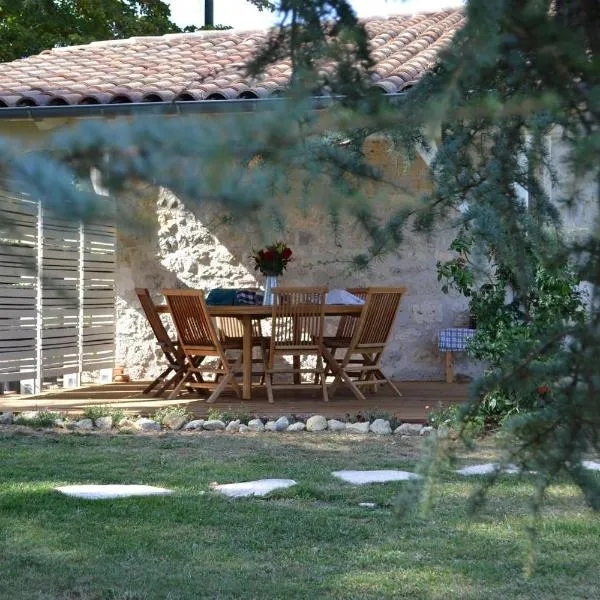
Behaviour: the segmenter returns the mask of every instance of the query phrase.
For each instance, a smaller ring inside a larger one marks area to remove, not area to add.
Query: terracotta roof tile
[[[280,94],[290,82],[291,66],[289,59],[270,66],[258,80],[252,80],[245,74],[245,66],[266,38],[267,31],[214,31],[116,40],[48,50],[38,55],[0,65],[0,107],[27,106],[145,102],[161,102],[212,99],[261,98]],[[363,21],[369,37],[374,61],[373,84],[387,93],[396,93],[417,81],[435,62],[437,54],[464,23],[464,14],[459,8],[436,12],[386,17],[371,17]],[[324,73],[330,71],[332,65],[326,64],[321,68]]]

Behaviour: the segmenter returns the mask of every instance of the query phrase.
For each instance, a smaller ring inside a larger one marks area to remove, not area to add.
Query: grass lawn
[[[331,470],[387,468],[414,469],[419,441],[305,434],[122,436],[39,433],[16,429],[0,429],[0,599],[115,600],[225,598],[463,598],[600,598],[600,519],[589,511],[575,488],[565,482],[552,488],[543,523],[535,574],[525,581],[521,574],[527,547],[525,501],[532,489],[527,480],[508,475],[494,491],[483,514],[477,520],[465,521],[466,499],[475,481],[450,474],[442,483],[435,512],[428,520],[398,518],[389,504],[406,482],[354,487],[330,477]],[[63,496],[51,489],[56,485],[77,483],[140,483],[172,488],[176,493],[170,496],[88,502]],[[268,477],[293,478],[300,484],[264,499],[228,499],[213,493],[208,485]],[[464,462],[488,462],[493,448],[478,456],[470,455]],[[382,508],[364,509],[358,502],[377,502]]]

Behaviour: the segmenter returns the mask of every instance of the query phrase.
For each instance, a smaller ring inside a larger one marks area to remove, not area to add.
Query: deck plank
[[[46,409],[75,415],[81,413],[86,407],[96,405],[108,405],[120,408],[126,412],[144,415],[152,414],[161,407],[177,405],[183,406],[198,418],[205,418],[211,409],[229,412],[240,412],[267,417],[293,414],[299,416],[319,414],[332,418],[343,418],[368,411],[387,413],[408,422],[425,422],[429,408],[464,402],[467,397],[469,388],[466,384],[420,381],[396,382],[404,396],[400,398],[390,394],[385,389],[376,394],[368,395],[367,402],[361,402],[345,390],[340,390],[328,404],[309,390],[292,390],[277,394],[274,405],[268,403],[264,389],[255,389],[253,401],[242,402],[234,395],[223,394],[214,404],[208,405],[203,399],[196,396],[184,396],[174,400],[144,396],[142,391],[148,382],[138,382],[115,383],[48,392],[37,396],[0,396],[0,411],[18,411]]]

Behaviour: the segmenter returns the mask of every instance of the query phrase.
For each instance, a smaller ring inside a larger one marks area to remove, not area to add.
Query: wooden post
[[[446,383],[453,383],[454,379],[454,359],[453,355],[451,351],[447,351],[445,356],[446,368]]]
[[[252,333],[252,320],[251,316],[246,316],[242,319],[243,329],[243,340],[242,361],[243,377],[242,396],[243,400],[251,400],[252,396],[252,344],[253,338]]]

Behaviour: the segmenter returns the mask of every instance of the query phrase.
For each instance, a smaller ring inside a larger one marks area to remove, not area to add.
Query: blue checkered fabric
[[[263,301],[263,293],[259,291],[251,290],[247,290],[236,290],[235,299],[235,305],[262,305]]]
[[[474,336],[475,330],[467,328],[448,328],[440,331],[439,335],[438,346],[440,351],[464,351],[470,339]]]

